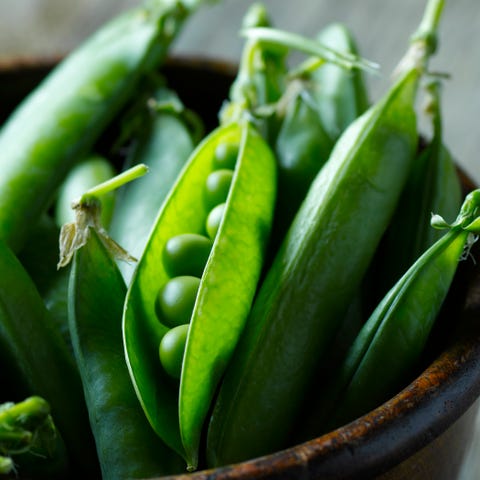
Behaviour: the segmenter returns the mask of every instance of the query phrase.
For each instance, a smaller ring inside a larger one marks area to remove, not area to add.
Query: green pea
[[[167,373],[174,378],[180,379],[185,348],[189,326],[187,323],[173,328],[166,333],[162,339],[159,348],[159,355],[161,364]]]
[[[216,235],[223,217],[226,205],[225,203],[221,203],[212,209],[208,215],[206,222],[206,230],[211,239],[214,239]]]
[[[209,238],[198,234],[188,233],[174,236],[167,241],[163,253],[163,262],[166,272],[172,277],[187,275],[191,275],[195,277],[201,277],[212,248],[212,242]]]
[[[233,178],[233,171],[229,169],[219,169],[211,173],[207,178],[205,192],[205,200],[207,207],[211,208],[221,203],[225,203],[229,193]]]
[[[156,300],[156,312],[159,319],[168,327],[175,327],[189,322],[192,313],[200,283],[200,279],[192,276],[179,276],[171,279],[160,290]]]
[[[218,145],[215,150],[215,154],[213,164],[214,169],[234,169],[235,167],[239,150],[239,147],[237,143],[229,143],[225,142]]]

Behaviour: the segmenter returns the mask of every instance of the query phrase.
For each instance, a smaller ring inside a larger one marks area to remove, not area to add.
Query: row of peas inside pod
[[[205,180],[204,200],[206,207],[210,210],[206,218],[204,228],[199,232],[180,234],[170,238],[165,244],[162,259],[165,270],[171,278],[160,288],[156,305],[156,312],[160,322],[171,328],[162,338],[159,350],[160,360],[167,373],[174,378],[180,379],[187,334],[202,276],[223,216],[234,173],[238,152],[238,144],[220,143],[216,149],[212,161],[212,171]]]

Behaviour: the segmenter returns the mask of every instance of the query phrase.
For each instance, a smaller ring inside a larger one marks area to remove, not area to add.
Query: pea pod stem
[[[288,78],[291,79],[308,76],[322,66],[328,61],[323,58],[312,57],[307,59],[303,62],[297,67],[293,69],[288,72]]]
[[[367,71],[374,72],[378,72],[378,64],[348,53],[340,53],[314,40],[309,39],[297,34],[272,28],[258,27],[241,30],[241,34],[246,38],[273,44],[290,48],[300,51],[306,54],[316,56],[330,62],[349,69],[354,68],[359,68]]]
[[[436,33],[443,9],[444,8],[445,0],[429,0],[429,3],[427,4],[423,18],[417,30],[412,37],[412,42],[416,42],[421,40],[427,43],[429,54],[434,53],[437,45],[437,37]]]
[[[272,138],[277,127],[272,116],[274,110],[273,106],[281,96],[283,91],[287,69],[286,60],[288,49],[282,46],[274,48],[256,39],[247,39],[243,51],[237,76],[230,90],[229,101],[222,109],[220,116],[222,124],[232,121],[240,120],[244,117],[251,119],[265,138]],[[248,11],[243,20],[243,28],[254,28],[258,27],[271,28],[271,24],[265,6],[258,4],[253,4]]]
[[[447,228],[456,229],[462,229],[475,235],[480,234],[480,189],[476,189],[468,194],[463,204],[459,214],[455,221],[451,224],[444,220],[440,215],[436,214],[432,215],[431,224],[434,228],[443,229]]]
[[[435,53],[437,45],[437,32],[440,19],[444,4],[444,0],[429,0],[425,9],[422,19],[418,28],[411,38],[411,43],[410,47],[393,72],[394,77],[399,76],[406,71],[416,68],[424,74],[427,68],[427,63],[430,56]]]
[[[111,238],[101,224],[101,204],[98,198],[100,195],[104,195],[145,174],[149,170],[145,165],[141,164],[131,168],[124,172],[90,189],[80,197],[80,199],[72,203],[72,207],[75,211],[76,218],[74,222],[63,225],[60,232],[60,257],[57,268],[61,268],[67,266],[70,262],[75,252],[86,244],[90,233],[90,227],[93,227],[97,232],[108,250],[118,259],[129,262],[137,261],[130,254]]]
[[[91,188],[84,193],[76,203],[80,205],[87,204],[92,201],[94,201],[99,197],[103,196],[144,175],[148,172],[148,167],[143,164],[139,164],[104,182]]]

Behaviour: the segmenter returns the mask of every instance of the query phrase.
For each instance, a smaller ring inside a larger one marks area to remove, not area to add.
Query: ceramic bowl
[[[351,479],[412,480],[419,479],[452,480],[456,477],[474,433],[474,422],[480,390],[480,266],[469,260],[461,264],[419,369],[408,386],[387,402],[355,421],[332,432],[307,442],[267,456],[235,465],[170,478],[194,480],[293,479]],[[184,103],[202,115],[209,130],[215,126],[219,109],[226,96],[235,72],[235,66],[210,60],[177,58],[169,61],[165,71],[170,85],[177,90]],[[17,103],[41,80],[54,64],[55,60],[16,60],[0,62],[0,123],[4,120]],[[465,191],[471,190],[475,186],[461,173]],[[480,258],[478,249],[472,253]]]

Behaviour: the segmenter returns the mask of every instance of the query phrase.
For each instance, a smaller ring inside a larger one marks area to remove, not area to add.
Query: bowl
[[[408,480],[432,478],[439,480],[456,478],[475,432],[475,416],[479,406],[480,382],[480,266],[468,259],[460,264],[453,284],[431,336],[431,340],[418,370],[404,389],[384,404],[347,425],[315,439],[273,454],[230,466],[167,478],[179,480],[309,479],[349,479]],[[217,114],[234,77],[236,69],[234,65],[208,59],[194,58],[174,58],[168,60],[164,70],[169,83],[179,94],[186,105],[201,114],[209,131],[217,124]],[[41,81],[58,59],[15,59],[0,61],[0,122],[4,121],[19,101]],[[465,193],[474,188],[472,181],[459,169]],[[474,246],[472,253],[479,258],[479,248]]]

